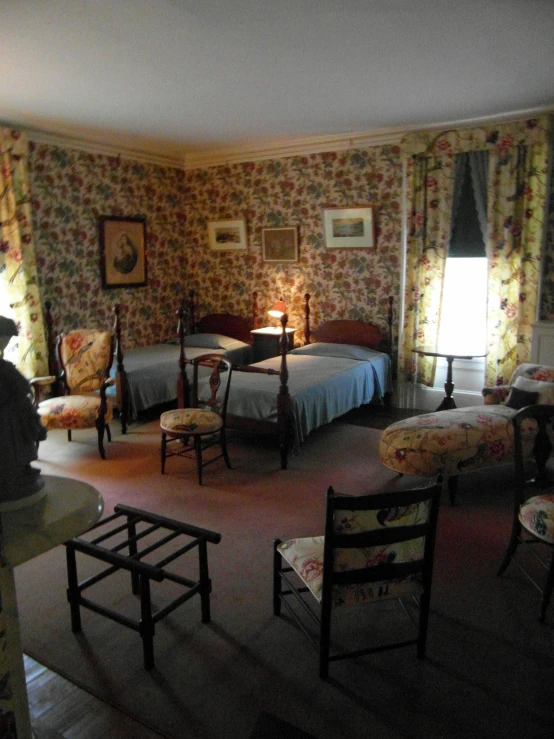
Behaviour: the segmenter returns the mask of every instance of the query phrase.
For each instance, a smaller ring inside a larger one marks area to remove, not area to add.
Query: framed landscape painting
[[[298,262],[298,230],[296,226],[292,227],[262,228],[262,247],[263,261],[277,263]]]
[[[369,206],[358,206],[349,208],[338,208],[334,207],[324,208],[323,213],[325,240],[327,248],[374,248],[375,233],[373,208]]]
[[[146,256],[146,218],[139,217],[101,216],[99,225],[101,260],[102,288],[107,288],[147,286]]]
[[[247,250],[246,227],[246,222],[242,219],[224,220],[212,221],[208,223],[208,232],[210,249],[216,251],[243,250]]]

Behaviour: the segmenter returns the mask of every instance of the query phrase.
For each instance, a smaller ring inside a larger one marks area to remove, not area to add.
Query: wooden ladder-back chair
[[[191,360],[185,360],[185,364],[192,364],[193,368],[192,406],[164,412],[160,417],[161,439],[161,472],[164,473],[166,458],[171,456],[196,457],[199,484],[202,485],[202,468],[223,457],[227,467],[231,468],[226,441],[226,412],[233,367],[232,363],[220,354],[208,353]],[[207,461],[203,457],[203,452],[216,444],[220,444],[221,452],[216,456],[211,456]],[[210,370],[209,380],[199,381],[199,371],[201,367]]]
[[[58,374],[47,377],[36,378],[30,382],[35,391],[35,401],[41,421],[47,430],[56,429],[66,429],[69,442],[74,430],[93,428],[97,429],[99,451],[102,458],[106,456],[103,442],[105,432],[110,442],[111,436],[109,424],[113,416],[113,406],[106,396],[106,389],[116,382],[110,375],[115,349],[115,338],[112,332],[93,329],[77,329],[59,335],[56,342],[56,362],[59,369]],[[46,384],[54,386],[59,394],[41,401],[41,392]]]
[[[542,595],[539,611],[539,622],[544,621],[554,585],[554,492],[552,483],[549,483],[545,467],[552,449],[552,444],[548,430],[554,420],[554,405],[532,405],[519,411],[513,420],[514,426],[514,443],[515,491],[512,530],[505,555],[497,574],[501,575],[512,561],[517,567]],[[537,476],[529,481],[526,478],[521,425],[528,417],[536,420],[537,428],[534,444],[534,455],[537,462]],[[539,565],[547,571],[544,583],[540,585],[527,567],[515,557],[519,544],[531,545],[530,549]],[[529,495],[530,485],[536,487],[533,495]]]
[[[425,657],[432,578],[435,540],[441,484],[426,487],[389,493],[378,493],[361,496],[346,496],[335,493],[331,486],[328,490],[324,536],[292,539],[287,541],[276,540],[274,544],[273,605],[275,615],[281,615],[281,603],[319,652],[319,675],[324,679],[328,678],[329,662],[417,644],[417,657]],[[405,639],[347,650],[342,647],[331,649],[331,614],[339,606],[357,606],[380,603],[392,599],[398,599],[417,630]],[[403,601],[413,599],[420,606],[417,623]],[[305,621],[306,614],[317,625],[319,634],[315,636]]]

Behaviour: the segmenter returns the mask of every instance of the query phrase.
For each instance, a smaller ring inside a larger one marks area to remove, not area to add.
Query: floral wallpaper
[[[298,327],[297,341],[303,340],[303,306],[305,293],[311,293],[311,326],[316,327],[323,318],[373,318],[385,331],[389,294],[398,300],[400,271],[402,166],[398,149],[392,146],[225,166],[186,172],[31,142],[30,173],[37,260],[43,300],[53,301],[56,330],[111,325],[111,310],[117,302],[123,306],[122,326],[124,347],[137,346],[174,338],[176,324],[174,314],[182,298],[195,288],[200,298],[200,314],[222,311],[251,316],[253,290],[259,293],[260,326],[272,323],[265,309],[281,295],[286,299],[291,325]],[[148,287],[106,290],[101,287],[98,220],[101,215],[146,216]],[[376,246],[372,249],[327,249],[324,244],[322,209],[324,205],[342,206],[373,204],[376,221]],[[297,225],[299,230],[299,263],[278,265],[262,263],[261,233],[264,226]],[[248,252],[214,252],[209,249],[207,227],[209,220],[245,218],[248,236]]]
[[[281,296],[287,304],[290,325],[297,327],[296,342],[303,339],[303,306],[305,293],[311,294],[311,326],[316,327],[323,319],[340,318],[373,320],[386,331],[388,296],[393,295],[396,303],[399,292],[401,237],[402,164],[398,147],[385,146],[362,150],[358,149],[190,171],[187,177],[187,200],[189,204],[187,231],[187,261],[189,284],[201,297],[201,311],[222,310],[248,315],[251,291],[258,291],[261,325],[272,324],[265,311]],[[368,205],[374,206],[376,222],[376,246],[371,249],[327,249],[324,240],[322,210],[324,206]],[[262,259],[262,227],[297,226],[299,234],[299,262],[283,264],[264,263]],[[245,218],[248,236],[248,252],[212,252],[207,241],[207,224],[210,220]]]
[[[113,320],[112,309],[115,304],[122,304],[123,345],[128,347],[175,339],[177,321],[175,314],[187,287],[184,243],[186,220],[185,174],[182,170],[163,167],[30,142],[29,171],[37,266],[43,302],[49,298],[53,303],[54,329],[67,331],[78,327],[101,328],[111,327]],[[100,215],[146,216],[148,286],[139,288],[102,289],[98,224]]]
[[[554,321],[554,176],[551,175],[550,182],[550,195],[542,264],[542,278],[539,316],[540,320],[545,320]],[[551,152],[554,151],[554,140],[551,146]]]
[[[401,249],[402,160],[399,146],[385,146],[317,154],[187,171],[30,142],[29,168],[37,262],[42,299],[53,301],[56,328],[70,329],[81,326],[100,327],[111,326],[113,305],[122,304],[123,346],[132,347],[170,339],[175,337],[175,310],[191,288],[199,293],[201,312],[227,311],[250,316],[252,291],[259,292],[260,325],[272,324],[264,310],[278,297],[286,298],[291,324],[298,328],[296,342],[303,340],[303,294],[311,293],[311,323],[313,328],[326,318],[348,318],[373,319],[385,330],[388,295],[394,295],[396,322],[400,287]],[[148,287],[104,290],[101,285],[98,220],[101,215],[146,216]],[[324,206],[344,206],[373,204],[376,218],[376,246],[372,249],[326,249],[321,215]],[[299,261],[291,264],[267,264],[262,261],[262,227],[297,225],[299,233]],[[207,227],[209,220],[245,218],[249,244],[246,252],[214,252],[209,249]],[[541,308],[542,317],[554,320],[554,194],[552,190]]]

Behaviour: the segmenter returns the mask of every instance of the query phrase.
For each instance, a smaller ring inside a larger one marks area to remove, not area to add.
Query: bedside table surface
[[[261,336],[282,336],[282,328],[274,327],[264,327],[257,329],[251,330],[250,334]],[[295,333],[296,328],[290,328],[288,327],[285,329],[287,334]]]

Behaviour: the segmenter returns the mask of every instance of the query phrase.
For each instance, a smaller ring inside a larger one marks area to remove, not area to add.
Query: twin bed
[[[257,293],[253,294],[252,313],[249,318],[223,313],[211,314],[198,319],[195,295],[191,292],[187,309],[179,309],[178,336],[174,343],[159,344],[123,351],[119,306],[115,308],[116,355],[113,370],[116,381],[113,400],[120,413],[122,432],[126,432],[127,424],[148,409],[177,401],[180,407],[188,402],[192,373],[191,360],[204,353],[215,352],[230,357],[234,367],[227,412],[227,427],[242,431],[272,434],[278,438],[282,469],[287,468],[289,451],[297,451],[310,432],[355,408],[371,402],[387,400],[392,390],[392,298],[389,298],[386,332],[372,324],[353,320],[333,320],[324,322],[315,332],[310,329],[310,295],[305,296],[305,345],[287,353],[287,342],[282,340],[280,356],[252,364],[251,330],[257,327]],[[281,320],[283,335],[288,324],[286,314]]]

